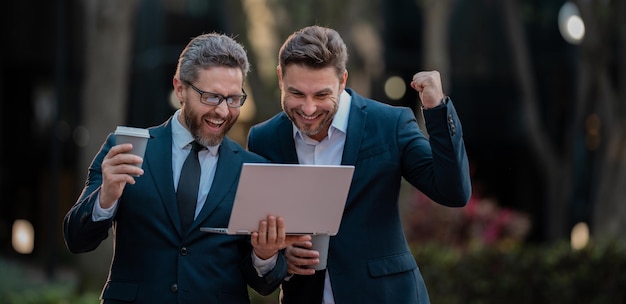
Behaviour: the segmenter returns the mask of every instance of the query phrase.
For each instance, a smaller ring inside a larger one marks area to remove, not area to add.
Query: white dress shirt
[[[328,136],[321,141],[315,140],[300,132],[294,124],[293,131],[296,149],[300,164],[327,165],[340,165],[345,144],[346,134],[351,101],[351,97],[347,92],[343,91],[340,96],[339,105],[328,132]],[[325,274],[324,292],[322,304],[335,304],[328,270]]]

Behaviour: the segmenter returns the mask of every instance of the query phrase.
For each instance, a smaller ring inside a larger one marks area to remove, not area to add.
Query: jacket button
[[[186,247],[182,247],[180,250],[180,254],[184,256],[185,255],[189,252],[188,251]]]
[[[172,283],[171,290],[171,291],[175,293],[176,291],[177,293],[178,287],[176,283],[174,283],[173,285]]]

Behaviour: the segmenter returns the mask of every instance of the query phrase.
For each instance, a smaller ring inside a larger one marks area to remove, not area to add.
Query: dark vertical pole
[[[58,236],[61,225],[57,220],[58,216],[59,194],[61,174],[60,173],[62,149],[61,139],[58,132],[60,131],[65,93],[66,62],[65,58],[66,48],[65,26],[66,18],[65,14],[66,8],[65,0],[58,0],[56,10],[56,32],[57,38],[55,62],[55,71],[56,103],[57,109],[55,112],[54,125],[52,133],[52,137],[50,169],[50,193],[49,200],[46,205],[45,219],[47,228],[45,232],[46,236],[45,240],[47,244],[46,267],[46,274],[49,279],[54,279],[56,275],[57,251]]]

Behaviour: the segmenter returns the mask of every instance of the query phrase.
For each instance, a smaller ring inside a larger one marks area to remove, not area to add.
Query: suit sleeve
[[[100,243],[108,237],[108,232],[112,223],[112,219],[95,222],[92,219],[93,208],[102,184],[102,178],[101,165],[105,156],[114,144],[114,136],[109,136],[92,162],[88,171],[88,178],[84,188],[78,200],[68,212],[65,216],[63,224],[64,240],[69,251],[73,253],[78,253],[91,251],[97,248]]]
[[[266,296],[275,291],[279,286],[287,275],[287,263],[283,251],[279,251],[275,267],[262,277],[259,277],[255,268],[254,267],[251,255],[249,253],[243,264],[244,274],[249,285],[253,289],[261,295]]]
[[[471,194],[471,184],[469,174],[469,165],[464,144],[462,130],[459,118],[451,101],[447,98],[441,106],[424,111],[424,117],[429,138],[416,138],[410,134],[416,131],[417,125],[408,122],[413,115],[403,115],[400,121],[400,126],[398,130],[400,141],[406,143],[406,151],[403,155],[404,175],[407,180],[426,195],[439,204],[452,207],[460,207],[465,206]]]

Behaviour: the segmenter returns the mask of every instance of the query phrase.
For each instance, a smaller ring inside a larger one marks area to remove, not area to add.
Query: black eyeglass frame
[[[233,95],[225,96],[221,94],[201,90],[193,85],[192,83],[184,79],[183,82],[190,86],[194,90],[200,95],[200,102],[207,105],[216,106],[220,104],[224,101],[226,101],[227,106],[231,108],[238,108],[242,106],[247,98],[247,94],[243,88],[242,89],[243,95]],[[218,98],[218,102],[208,102],[208,99],[212,97]],[[232,104],[235,99],[233,99],[237,97],[241,98],[238,104]],[[203,98],[204,94],[209,94],[207,98]]]

